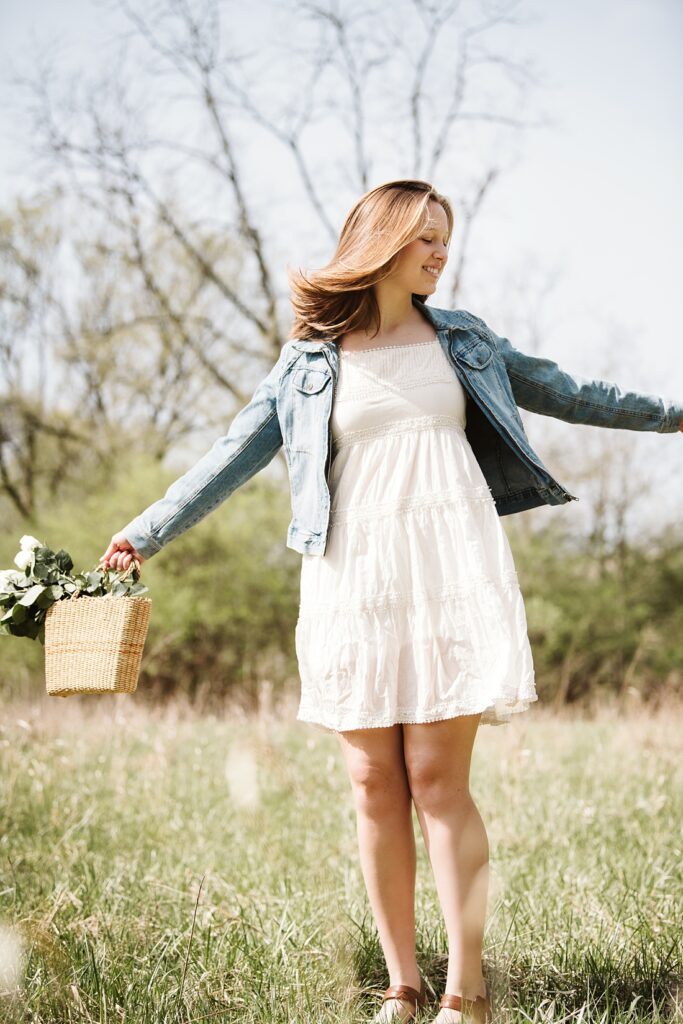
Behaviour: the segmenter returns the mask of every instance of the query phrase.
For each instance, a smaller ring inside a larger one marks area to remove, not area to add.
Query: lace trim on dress
[[[378,378],[377,382],[373,381],[372,385],[365,384],[361,385],[349,384],[345,381],[346,387],[337,391],[335,395],[335,402],[339,403],[362,400],[376,397],[380,392],[385,392],[388,386],[386,382]],[[439,368],[432,375],[423,375],[415,379],[405,378],[395,382],[390,385],[394,392],[405,392],[417,388],[423,388],[431,385],[446,384],[452,384],[454,374],[445,372]]]
[[[393,349],[401,349],[414,348],[422,346],[432,345],[438,342],[438,336],[426,342],[420,342],[391,346],[376,346],[364,349],[352,350],[347,351],[337,345],[338,353],[344,355],[359,355],[379,351],[385,351]]]
[[[336,524],[359,520],[373,520],[398,515],[412,511],[436,507],[451,506],[460,507],[474,502],[481,503],[491,503],[492,497],[488,484],[466,488],[462,486],[457,494],[452,488],[445,491],[422,495],[406,495],[381,503],[374,503],[370,506],[358,505],[334,508],[330,511],[329,521]]]
[[[385,714],[354,714],[352,724],[343,721],[337,725],[327,724],[334,722],[339,710],[334,703],[322,702],[311,708],[301,703],[296,719],[315,725],[329,733],[361,728],[390,727],[395,724],[423,724],[466,715],[482,714],[481,724],[500,725],[506,724],[512,715],[527,711],[532,703],[538,700],[537,695],[530,695],[526,698],[514,699],[501,699],[487,703],[480,700],[447,702],[432,708],[420,717],[417,716],[414,708],[406,709],[399,708],[389,722]]]
[[[464,434],[464,429],[458,418],[444,414],[432,414],[419,416],[377,425],[348,432],[333,441],[333,448],[338,451],[350,445],[360,443],[370,439],[420,430],[428,430],[442,426],[455,429]]]
[[[446,584],[433,591],[414,591],[409,594],[394,590],[377,593],[370,598],[347,601],[321,602],[317,599],[309,611],[303,601],[299,607],[299,621],[320,619],[321,612],[326,611],[336,613],[341,612],[378,611],[394,607],[410,607],[453,599],[470,601],[472,593],[482,588],[493,589],[497,594],[501,588],[515,593],[519,586],[519,580],[516,570],[508,570],[495,579],[485,576],[472,576],[464,582]]]

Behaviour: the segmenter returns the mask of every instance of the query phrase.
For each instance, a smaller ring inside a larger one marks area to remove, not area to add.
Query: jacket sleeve
[[[524,354],[513,346],[508,339],[492,333],[496,347],[504,361],[515,401],[523,408],[538,413],[555,417],[572,423],[633,430],[664,432],[677,432],[683,422],[683,403],[655,395],[622,389],[615,383],[598,379],[585,378],[568,372],[550,359]]]
[[[121,532],[145,559],[150,558],[166,544],[198,522],[225,500],[237,489],[271,461],[283,444],[276,405],[278,385],[289,348],[284,346],[276,363],[257,387],[248,404],[241,409],[233,419],[226,434],[216,439],[211,448],[187,471],[169,486],[165,494],[122,528]]]

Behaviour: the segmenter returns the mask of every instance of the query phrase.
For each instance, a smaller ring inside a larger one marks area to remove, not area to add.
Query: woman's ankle
[[[419,991],[422,983],[422,976],[416,963],[415,965],[403,967],[393,971],[389,971],[389,985],[393,987],[397,985],[409,985]]]
[[[487,995],[486,983],[482,974],[478,979],[470,977],[466,979],[461,978],[451,983],[447,976],[446,983],[445,992],[460,995],[464,998],[474,1000],[480,996],[486,999]]]

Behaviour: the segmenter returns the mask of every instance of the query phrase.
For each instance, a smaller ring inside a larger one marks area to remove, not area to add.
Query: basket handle
[[[123,578],[136,569],[139,574],[140,571],[141,563],[137,558],[133,557],[127,568],[121,573],[121,578]]]
[[[135,569],[140,573],[141,562],[137,558],[133,557],[127,568],[123,571],[119,570],[112,570],[119,573],[122,580],[124,578]],[[97,569],[101,569],[101,563],[99,563],[93,568]]]

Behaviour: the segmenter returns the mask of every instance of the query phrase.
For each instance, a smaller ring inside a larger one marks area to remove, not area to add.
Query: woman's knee
[[[399,726],[393,736],[387,734],[389,730],[382,730],[383,736],[376,735],[380,730],[358,730],[339,734],[356,807],[359,812],[374,817],[387,817],[405,809],[410,803],[410,793],[406,772]]]
[[[417,808],[437,816],[455,812],[468,813],[472,806],[469,780],[472,749],[480,716],[468,716],[427,724],[405,726],[404,744],[406,771],[412,798]]]
[[[406,811],[410,804],[410,793],[404,771],[396,770],[387,771],[383,766],[368,764],[357,772],[352,780],[355,808],[366,816],[377,818],[387,818]]]
[[[472,806],[472,798],[467,780],[455,778],[439,764],[434,762],[427,762],[416,766],[409,774],[409,784],[412,798],[417,808],[434,816],[438,816],[459,811],[464,814]]]

